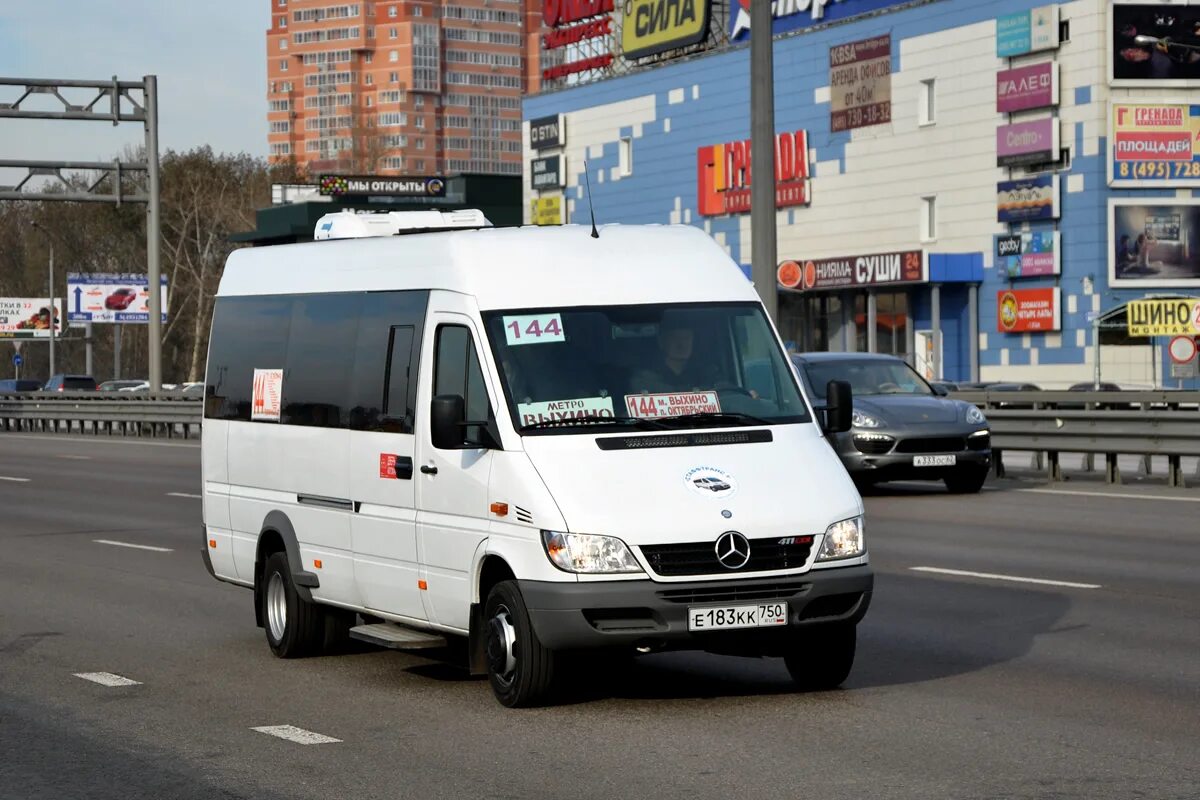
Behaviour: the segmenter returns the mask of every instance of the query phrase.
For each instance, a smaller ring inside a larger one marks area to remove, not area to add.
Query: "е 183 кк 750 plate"
[[[688,631],[731,629],[775,626],[787,624],[787,604],[782,602],[741,606],[701,607],[688,607]]]

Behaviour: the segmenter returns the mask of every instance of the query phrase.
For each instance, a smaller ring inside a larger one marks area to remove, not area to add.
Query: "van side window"
[[[466,418],[470,421],[482,421],[488,418],[489,402],[481,369],[471,333],[466,326],[444,325],[437,329],[434,395],[460,395],[464,397]]]
[[[243,297],[218,297],[215,304],[206,380],[205,417],[212,419],[250,421],[254,369],[283,369],[286,365],[289,331],[293,314],[293,297],[247,296]]]
[[[282,424],[345,429],[349,423],[349,387],[354,360],[354,346],[357,337],[359,314],[363,299],[362,293],[300,295],[294,301],[283,386],[283,401],[281,419]]]
[[[355,365],[351,384],[350,427],[354,430],[383,431],[394,433],[413,433],[416,412],[414,406],[419,359],[413,359],[411,354],[420,352],[425,313],[429,293],[424,291],[367,292],[360,313],[357,339],[353,353]],[[410,340],[406,359],[402,365],[399,357],[405,353],[403,346],[397,348],[396,341],[399,327],[409,329]],[[405,384],[404,391],[400,390],[398,383]]]

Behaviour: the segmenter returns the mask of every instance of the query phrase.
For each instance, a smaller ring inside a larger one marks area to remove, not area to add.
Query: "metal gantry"
[[[144,203],[147,207],[147,266],[149,291],[148,349],[149,357],[148,374],[151,392],[158,393],[162,384],[162,315],[160,285],[161,230],[157,82],[156,75],[147,75],[140,81],[121,81],[115,75],[108,81],[0,78],[0,93],[8,86],[23,91],[15,100],[0,103],[0,118],[65,120],[76,121],[106,121],[115,126],[122,122],[142,122],[145,135],[145,160],[141,162],[93,162],[0,160],[0,168],[26,169],[26,175],[15,185],[0,187],[0,200],[68,201],[73,202]],[[99,174],[82,191],[63,175],[63,170],[84,170]],[[57,191],[33,191],[25,188],[34,177],[50,177]],[[29,108],[31,98],[53,97],[60,105],[59,111]],[[123,179],[127,176],[145,176],[140,190],[125,193]],[[90,90],[84,97],[89,102],[73,103],[63,93],[74,94],[74,90]]]

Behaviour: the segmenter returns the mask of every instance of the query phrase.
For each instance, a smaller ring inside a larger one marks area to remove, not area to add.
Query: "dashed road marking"
[[[203,495],[197,494],[178,492],[168,492],[165,496],[193,499],[201,499]]]
[[[27,478],[17,477],[0,476],[0,481],[4,481],[21,483],[30,482],[31,479]]]
[[[77,460],[90,460],[93,458],[91,456],[70,454],[61,454],[57,456],[62,459]]]
[[[100,544],[159,552],[173,552],[173,548],[167,548],[129,543],[103,539],[93,540],[93,541]]]
[[[90,673],[78,673],[74,674],[76,677],[108,687],[121,687],[126,686],[141,685],[141,681],[136,681],[113,673],[105,672],[94,672]]]
[[[1100,589],[1102,585],[1017,576],[922,566],[909,568],[913,571],[994,580],[1084,589]]]
[[[251,728],[252,730],[304,745],[331,743],[338,743],[342,740],[309,731],[290,725],[280,725],[276,726],[263,726]]]
[[[1184,497],[1168,495],[1153,495],[1129,493],[1091,492],[1072,490],[1048,489],[1014,489],[1009,491],[1043,494],[1106,498],[1133,499],[1152,501],[1166,501],[1200,503],[1200,497]]]

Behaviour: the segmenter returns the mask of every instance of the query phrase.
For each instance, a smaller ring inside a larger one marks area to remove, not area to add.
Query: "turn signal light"
[[[215,539],[210,539],[208,542],[209,547],[212,549],[216,549],[217,545],[217,543]]]
[[[427,590],[427,581],[419,579],[418,582],[418,586],[419,590]]]
[[[509,507],[507,503],[497,502],[493,502],[490,506],[491,513],[502,517],[507,515]]]
[[[318,559],[314,559],[314,566],[317,570],[322,568],[323,564],[322,560]]]

